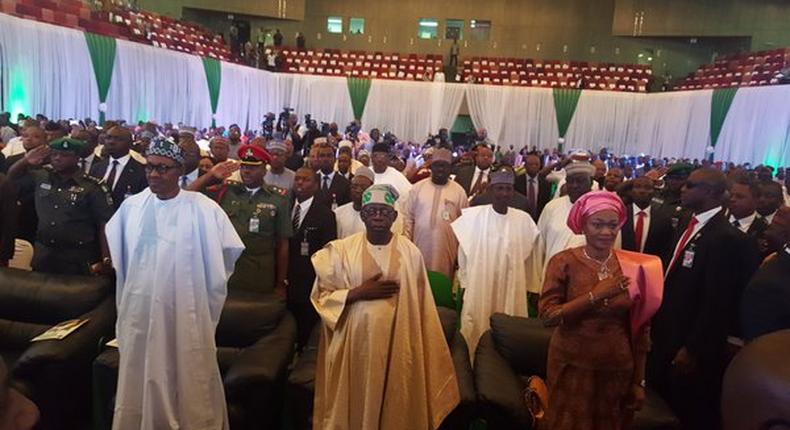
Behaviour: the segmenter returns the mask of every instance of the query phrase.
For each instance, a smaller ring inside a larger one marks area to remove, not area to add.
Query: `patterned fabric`
[[[362,200],[362,206],[370,204],[382,204],[394,207],[395,201],[399,198],[399,194],[395,188],[388,184],[375,184],[370,187],[363,193]]]
[[[155,155],[169,158],[180,164],[184,164],[184,157],[183,150],[172,140],[162,137],[158,137],[153,139],[148,150],[148,155]]]
[[[584,224],[589,216],[602,211],[611,210],[617,213],[618,219],[618,230],[625,222],[626,216],[623,201],[614,193],[603,191],[595,191],[586,193],[575,202],[568,216],[567,223],[568,227],[576,234],[582,234]]]

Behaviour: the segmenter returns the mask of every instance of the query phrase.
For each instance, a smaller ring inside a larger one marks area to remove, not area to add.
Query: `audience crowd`
[[[288,112],[259,130],[243,130],[239,125],[202,129],[180,124],[74,121],[1,114],[0,119],[0,265],[56,274],[118,276],[120,310],[127,319],[155,322],[158,312],[138,316],[130,282],[140,288],[160,282],[132,272],[158,271],[172,252],[179,252],[185,210],[219,230],[196,227],[185,234],[211,239],[190,265],[228,269],[227,289],[280,294],[298,323],[297,352],[303,348],[317,323],[322,332],[314,418],[321,428],[368,428],[365,423],[392,420],[400,424],[381,428],[435,428],[459,400],[446,343],[433,340],[440,329],[434,305],[426,306],[427,272],[456,284],[455,294],[463,299],[460,321],[471,359],[493,312],[540,319],[555,329],[548,355],[548,428],[628,428],[632,415],[644,405],[646,386],[658,391],[687,429],[719,428],[723,374],[736,352],[755,338],[790,327],[790,173],[787,168],[727,162],[585,151],[538,150],[530,141],[522,150],[491,144],[483,128],[455,143],[445,128],[424,142],[407,142],[354,121],[343,131],[335,123],[321,125]],[[389,381],[406,378],[423,388],[408,400],[389,390],[373,395],[365,389],[387,383],[378,363],[386,363]],[[141,338],[133,338],[136,353],[122,351],[121,360],[136,365],[168,355]],[[158,254],[140,254],[128,242],[142,228],[141,244],[150,226],[177,245],[152,245]],[[142,202],[152,194],[164,202],[180,193],[191,198],[148,210]],[[136,402],[131,373],[119,387],[119,402]],[[201,328],[216,326],[217,313],[199,319]],[[129,425],[140,421],[126,410],[115,411]],[[395,323],[383,323],[377,315],[392,311]],[[196,284],[217,282],[213,273],[207,280],[191,275]],[[206,394],[221,402],[221,386]],[[396,354],[422,354],[412,362]],[[643,276],[633,276],[632,267],[642,268]],[[190,327],[176,315],[176,327]],[[209,293],[209,308],[218,298]]]

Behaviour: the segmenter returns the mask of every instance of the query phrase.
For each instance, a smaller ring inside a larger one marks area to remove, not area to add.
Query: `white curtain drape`
[[[766,163],[774,166],[790,166],[790,85],[754,88],[741,88],[737,92],[724,123],[715,150],[715,159],[738,163],[749,162],[756,164]]]
[[[107,101],[107,118],[120,119],[135,123],[139,121],[155,120],[161,122],[181,123],[207,128],[211,123],[211,108],[207,82],[203,65],[201,59],[196,56],[122,40],[118,40],[114,70]]]
[[[659,157],[704,158],[709,139],[712,90],[672,92],[645,95],[639,108],[637,117],[639,120],[638,127],[631,129],[634,133],[629,151],[634,154],[643,153]]]
[[[617,92],[595,91],[582,91],[575,113],[571,121],[565,137],[565,148],[570,149],[577,148],[597,150],[604,147],[616,154],[628,153],[630,148],[635,146],[630,137],[639,126],[638,107],[646,96],[645,94]]]
[[[301,116],[307,113],[311,114],[312,118],[318,122],[336,122],[341,129],[354,119],[353,111],[346,78],[310,75],[288,74],[280,74],[278,85],[284,87],[281,93],[288,96],[284,100],[286,106],[292,108]],[[280,111],[283,106],[280,106],[275,113]]]
[[[485,128],[489,139],[494,143],[501,144],[504,137],[505,116],[511,111],[510,101],[511,97],[529,97],[528,91],[515,95],[512,87],[481,85],[467,85],[467,86],[467,103],[469,110],[469,114],[476,129]]]
[[[0,61],[4,109],[12,113],[15,121],[18,112],[29,115],[42,114],[55,119],[98,117],[98,90],[87,44],[83,32],[0,14]]]
[[[465,90],[465,85],[457,84],[426,82],[416,82],[373,79],[362,118],[363,129],[379,128],[383,133],[390,131],[401,139],[422,143],[426,140],[429,134],[436,134],[440,128],[451,128],[460,108]]]
[[[509,100],[509,105],[504,121],[504,133],[499,135],[504,138],[499,143],[505,148],[512,146],[517,150],[526,147],[535,147],[539,150],[555,147],[559,136],[559,132],[554,109],[552,90],[547,88],[523,88],[515,87],[511,93]]]

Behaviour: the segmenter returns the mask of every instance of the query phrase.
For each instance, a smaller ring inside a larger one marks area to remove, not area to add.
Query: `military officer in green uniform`
[[[38,222],[32,265],[33,270],[47,273],[81,275],[110,273],[111,267],[108,249],[104,233],[104,226],[113,214],[113,204],[109,191],[98,179],[87,176],[79,166],[80,155],[86,142],[69,138],[59,138],[46,145],[33,149],[10,168],[8,176],[18,184],[20,193],[33,193]],[[50,165],[41,168],[48,157]]]
[[[240,289],[259,292],[270,292],[275,290],[284,296],[288,261],[289,238],[293,235],[290,217],[288,194],[286,190],[266,185],[263,179],[266,172],[266,162],[270,160],[270,155],[258,145],[241,145],[238,150],[239,163],[233,160],[218,163],[206,174],[197,179],[189,188],[196,191],[203,190],[217,201],[227,214],[245,245],[245,250],[237,261],[234,272],[228,283],[228,289]],[[242,182],[228,181],[227,179],[235,170],[239,170]]]

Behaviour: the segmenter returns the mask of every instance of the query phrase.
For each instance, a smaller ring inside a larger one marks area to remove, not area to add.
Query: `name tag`
[[[301,242],[300,251],[300,255],[303,256],[309,256],[309,246],[308,242],[304,241]]]
[[[692,268],[695,254],[695,252],[690,250],[686,250],[684,254],[682,262],[682,266],[686,268]]]
[[[254,233],[258,233],[259,231],[260,220],[256,217],[252,217],[254,218],[250,218],[249,225],[249,232]]]
[[[40,188],[46,190],[51,190],[52,187],[51,184],[46,183],[42,183],[41,185],[40,183]]]

